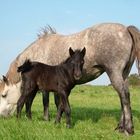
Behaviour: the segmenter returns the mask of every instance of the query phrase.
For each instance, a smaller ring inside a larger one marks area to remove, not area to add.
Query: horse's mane
[[[56,32],[55,28],[53,28],[49,25],[46,26],[42,28],[41,29],[38,34],[37,33],[38,38],[43,38],[41,37],[47,36],[51,34],[56,34]]]
[[[16,58],[10,65],[8,72],[7,71],[6,76],[10,82],[10,83],[14,84],[18,83],[21,79],[21,77],[19,73],[17,72],[17,68],[19,64],[19,60],[21,55],[25,53],[23,52],[27,52],[25,51],[27,50],[36,42],[34,42],[26,48],[25,49],[24,51],[19,54]],[[38,32],[38,37],[39,39],[45,37],[46,37],[52,34],[56,34],[56,30],[50,26],[48,25],[46,26],[43,28],[42,27],[39,34]]]

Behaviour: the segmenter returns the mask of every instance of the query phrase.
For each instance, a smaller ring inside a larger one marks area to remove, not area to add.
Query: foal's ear
[[[70,56],[73,56],[74,54],[74,52],[70,46],[69,51]]]
[[[7,77],[3,75],[3,80],[8,86],[9,83],[7,78],[5,78]]]
[[[84,47],[81,52],[82,56],[84,57],[86,52],[86,48]]]

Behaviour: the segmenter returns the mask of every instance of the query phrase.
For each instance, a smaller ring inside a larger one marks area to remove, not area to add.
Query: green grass
[[[56,108],[54,104],[53,95],[51,95],[50,100],[50,115],[51,119],[50,122],[47,122],[42,119],[43,114],[42,97],[39,93],[36,98],[32,107],[32,122],[26,118],[24,108],[23,110],[21,119],[17,120],[15,116],[7,118],[0,118],[0,140],[57,140],[97,140],[105,140],[132,139],[136,140],[140,139],[140,90],[138,87],[130,88],[131,96],[131,103],[133,114],[133,118],[135,129],[135,135],[128,137],[114,130],[119,120],[120,112],[120,105],[119,98],[117,94],[114,89],[110,86],[106,87],[107,86],[96,86],[83,85],[77,86],[72,90],[70,97],[70,101],[72,113],[71,115],[72,121],[72,128],[67,130],[65,122],[65,117],[64,115],[61,121],[61,124],[55,125],[54,123],[56,112]]]

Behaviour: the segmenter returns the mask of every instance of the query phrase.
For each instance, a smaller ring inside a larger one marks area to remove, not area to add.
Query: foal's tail
[[[139,29],[134,26],[128,26],[127,28],[133,40],[133,45],[134,43],[135,50],[137,61],[138,72],[140,76],[140,33]]]
[[[23,65],[19,66],[17,70],[17,72],[19,72],[23,73],[29,71],[32,67],[32,62],[28,59],[24,61],[26,62],[23,63]]]

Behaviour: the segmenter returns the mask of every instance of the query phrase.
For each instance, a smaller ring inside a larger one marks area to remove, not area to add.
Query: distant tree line
[[[126,81],[129,85],[130,86],[140,86],[140,76],[139,75],[135,73],[136,74],[130,74],[127,81]],[[110,84],[107,86],[111,86],[111,82]]]
[[[128,81],[129,85],[134,86],[140,86],[140,76],[137,74],[132,74],[128,77]]]

